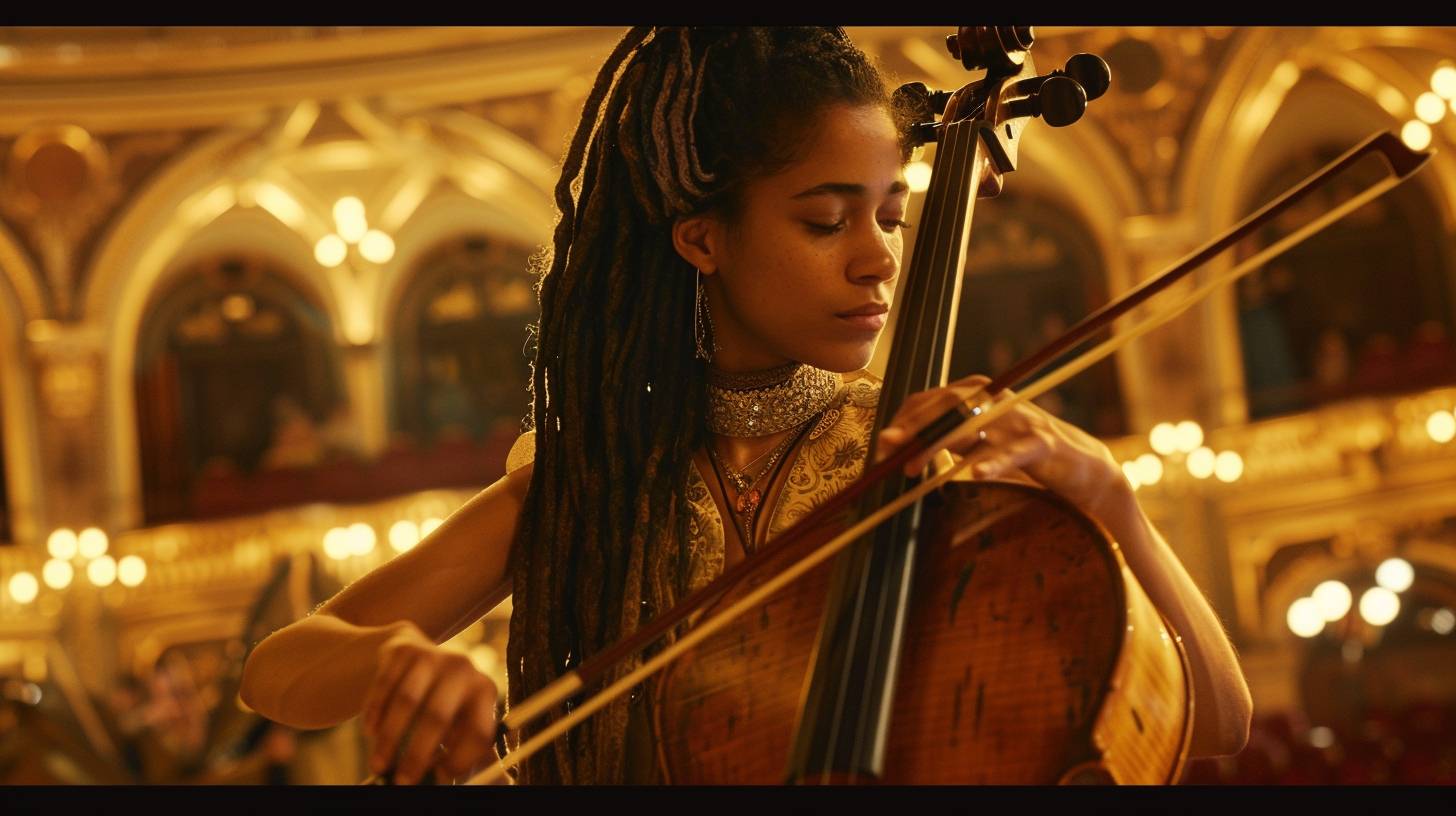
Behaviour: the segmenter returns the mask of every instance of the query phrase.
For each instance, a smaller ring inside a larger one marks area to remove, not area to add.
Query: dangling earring
[[[694,329],[696,349],[696,358],[710,362],[712,358],[712,353],[718,350],[707,302],[703,295],[703,288],[701,280],[701,271],[695,268],[696,276],[695,288],[694,323]]]

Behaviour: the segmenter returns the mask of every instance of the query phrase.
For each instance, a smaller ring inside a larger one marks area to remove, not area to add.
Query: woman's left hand
[[[984,428],[984,438],[962,426],[905,463],[906,476],[919,475],[937,452],[943,450],[975,460],[969,466],[975,478],[988,479],[1010,474],[1017,468],[1044,487],[1064,497],[1088,515],[1107,521],[1104,514],[1126,508],[1132,489],[1107,447],[1093,436],[1028,402],[1023,402]],[[889,424],[879,433],[875,461],[886,458],[924,427],[955,404],[977,395],[991,380],[976,374],[945,386],[916,393],[907,398]],[[995,397],[995,402],[1011,397],[1014,393],[1008,390]]]

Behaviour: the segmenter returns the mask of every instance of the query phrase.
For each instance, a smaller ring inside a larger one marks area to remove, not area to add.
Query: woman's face
[[[908,198],[897,132],[889,113],[880,106],[835,106],[825,110],[800,161],[774,175],[747,184],[739,221],[733,228],[714,220],[705,243],[712,251],[701,266],[718,349],[712,364],[729,371],[764,369],[792,360],[843,373],[863,368],[870,360],[887,316],[903,249],[902,227]]]

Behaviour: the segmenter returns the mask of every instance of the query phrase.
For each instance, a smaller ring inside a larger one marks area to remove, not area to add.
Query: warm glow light
[[[1311,729],[1308,734],[1309,741],[1312,746],[1321,749],[1330,747],[1334,742],[1334,732],[1330,728],[1322,726],[1318,726]]]
[[[340,527],[335,527],[327,531],[323,538],[323,547],[326,555],[333,560],[343,560],[351,554],[350,541],[348,531]]]
[[[420,534],[422,539],[430,534],[443,523],[442,519],[436,517],[432,517],[424,520],[420,525]]]
[[[109,543],[107,535],[97,527],[88,527],[80,532],[78,536],[78,547],[80,555],[84,558],[91,559],[97,558],[106,553]]]
[[[1372,587],[1363,594],[1359,603],[1359,610],[1362,618],[1368,623],[1374,626],[1383,626],[1393,621],[1398,614],[1400,606],[1399,597],[1392,591],[1383,587]]]
[[[60,528],[53,531],[50,535],[47,542],[47,550],[53,558],[68,560],[74,558],[78,551],[78,538],[75,532],[69,528]]]
[[[1243,474],[1244,464],[1240,455],[1233,451],[1224,451],[1217,454],[1214,464],[1214,474],[1221,481],[1228,483],[1236,481]]]
[[[1213,475],[1215,469],[1216,457],[1215,453],[1208,447],[1200,447],[1189,453],[1186,464],[1190,474],[1199,479],[1206,479]]]
[[[87,576],[91,583],[99,587],[105,587],[111,585],[117,578],[117,565],[114,559],[108,555],[103,555],[90,562],[87,566]]]
[[[1434,71],[1431,80],[1431,85],[1435,93],[1442,97],[1456,101],[1456,68],[1449,66],[1441,66]]]
[[[347,255],[347,246],[342,238],[334,234],[329,234],[320,239],[315,247],[315,258],[321,266],[332,268],[337,266],[343,262]]]
[[[296,230],[304,226],[307,216],[302,206],[294,196],[271,182],[255,181],[252,185],[252,196],[255,203],[287,226]]]
[[[1412,565],[1407,561],[1396,556],[1385,560],[1377,567],[1375,575],[1377,584],[1384,588],[1396,593],[1402,592],[1409,588],[1413,582],[1414,574]]]
[[[1204,431],[1196,421],[1186,420],[1178,423],[1175,428],[1175,450],[1184,453],[1188,453],[1200,447],[1204,439]]]
[[[1286,617],[1286,621],[1290,630],[1299,637],[1308,638],[1316,636],[1324,629],[1325,621],[1315,601],[1311,598],[1306,597],[1297,600],[1290,605]]]
[[[74,576],[74,569],[68,560],[52,559],[47,561],[42,570],[42,576],[46,585],[57,590],[66,588],[71,582]]]
[[[488,644],[480,643],[471,647],[467,653],[470,660],[477,670],[483,674],[489,675],[493,673],[500,661],[498,652]]]
[[[929,163],[922,161],[915,161],[908,164],[905,169],[906,180],[911,192],[919,193],[928,189],[932,174],[932,169]]]
[[[1178,436],[1176,426],[1168,422],[1160,422],[1151,429],[1149,436],[1150,445],[1157,454],[1168,456],[1177,449]]]
[[[359,252],[368,260],[377,264],[387,263],[394,255],[395,247],[393,240],[389,235],[379,230],[369,230],[364,235],[359,243]]]
[[[9,593],[19,604],[28,604],[34,600],[38,593],[39,585],[34,575],[28,572],[19,572],[12,576],[8,584]]]
[[[146,565],[143,559],[135,555],[128,555],[119,560],[117,567],[118,579],[121,584],[127,587],[134,587],[143,582],[146,576]]]
[[[1346,585],[1337,580],[1329,580],[1317,585],[1311,596],[1324,620],[1329,621],[1335,621],[1345,616],[1351,607],[1353,599],[1352,593]]]
[[[415,546],[420,538],[420,528],[415,522],[408,520],[402,520],[394,523],[388,531],[388,539],[391,546],[396,552],[404,552]]]
[[[350,553],[357,556],[369,554],[375,547],[377,538],[374,529],[368,524],[360,522],[350,525],[347,531]]]
[[[1424,122],[1417,120],[1410,120],[1402,127],[1401,138],[1408,148],[1418,151],[1423,150],[1430,145],[1432,135],[1430,127]]]
[[[246,320],[254,314],[254,301],[247,294],[235,293],[227,296],[222,300],[220,311],[225,318],[234,322],[240,322]]]
[[[1126,479],[1135,491],[1142,485],[1137,476],[1137,468],[1134,462],[1130,461],[1126,461],[1122,463],[1121,467]]]
[[[1161,478],[1163,474],[1163,464],[1161,459],[1154,454],[1148,453],[1140,456],[1134,461],[1138,480],[1143,484],[1149,485],[1156,484]]]
[[[334,205],[333,214],[339,235],[348,243],[358,243],[364,236],[368,228],[365,216],[365,209],[361,200],[356,197],[350,196],[339,199]]]
[[[1414,106],[1416,116],[1421,120],[1427,123],[1432,124],[1438,123],[1445,113],[1446,101],[1434,93],[1424,92],[1416,100]]]
[[[1441,608],[1434,613],[1431,619],[1431,628],[1438,634],[1446,635],[1451,633],[1456,626],[1456,615],[1450,608]]]
[[[1444,444],[1456,437],[1456,416],[1449,411],[1439,410],[1431,414],[1426,421],[1426,431],[1431,438],[1438,443]]]

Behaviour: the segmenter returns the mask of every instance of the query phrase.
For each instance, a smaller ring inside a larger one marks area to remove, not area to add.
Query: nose
[[[856,246],[858,250],[847,271],[851,282],[872,285],[893,280],[897,275],[900,267],[902,243],[898,233],[886,233],[877,222],[869,226],[870,234]]]

